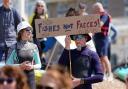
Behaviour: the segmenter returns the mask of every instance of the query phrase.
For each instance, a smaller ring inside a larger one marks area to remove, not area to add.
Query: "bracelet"
[[[85,83],[84,79],[81,79],[80,82],[80,84],[85,84]]]

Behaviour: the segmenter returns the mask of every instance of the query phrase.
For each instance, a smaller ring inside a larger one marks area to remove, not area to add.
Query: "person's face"
[[[3,4],[7,6],[9,6],[11,2],[11,0],[3,0]]]
[[[97,6],[93,6],[92,9],[92,13],[95,14],[99,14],[100,12],[100,8]]]
[[[30,41],[31,40],[33,35],[32,34],[31,28],[27,27],[29,28],[25,28],[23,31],[22,35],[21,36],[22,40]]]
[[[87,39],[84,35],[73,35],[71,36],[70,36],[72,40],[74,40],[77,47],[84,47],[86,43]]]
[[[37,4],[36,9],[37,7],[37,12],[38,14],[42,14],[44,11],[44,6],[40,4]]]
[[[0,89],[16,89],[16,79],[15,78],[11,78],[6,76],[1,76],[0,79]]]

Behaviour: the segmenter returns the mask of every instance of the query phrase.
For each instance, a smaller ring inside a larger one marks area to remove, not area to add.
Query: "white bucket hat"
[[[17,32],[18,34],[20,30],[21,31],[23,29],[27,28],[28,27],[32,28],[30,24],[26,21],[23,21],[19,23],[17,27]]]

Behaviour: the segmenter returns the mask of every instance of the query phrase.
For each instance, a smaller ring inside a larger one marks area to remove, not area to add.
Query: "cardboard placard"
[[[92,33],[99,32],[101,31],[100,22],[100,16],[98,15],[88,15],[84,16],[74,16],[70,17],[54,18],[50,18],[45,20],[41,19],[36,19],[35,22],[36,30],[36,34],[37,38],[50,37],[54,36],[67,35],[79,34],[83,34],[91,32]]]

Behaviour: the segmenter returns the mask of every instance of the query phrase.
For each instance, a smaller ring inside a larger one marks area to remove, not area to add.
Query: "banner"
[[[100,16],[98,15],[88,15],[84,16],[74,16],[68,17],[54,18],[50,18],[46,20],[40,19],[36,19],[35,22],[36,30],[36,34],[37,38],[50,37],[54,36],[67,35],[79,34],[83,34],[91,32],[92,33],[99,32],[101,31],[100,22]]]

